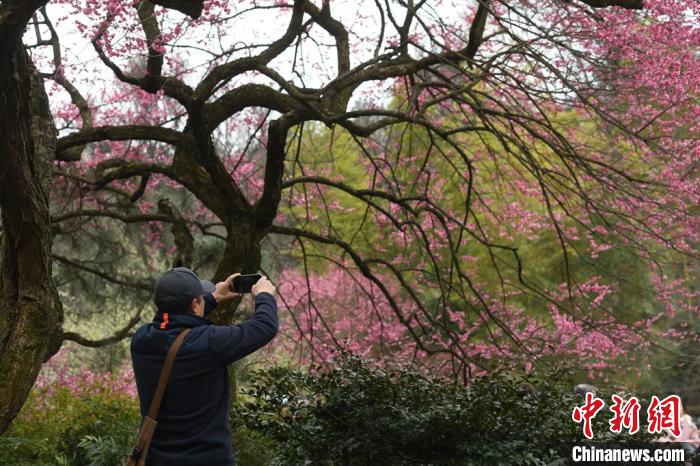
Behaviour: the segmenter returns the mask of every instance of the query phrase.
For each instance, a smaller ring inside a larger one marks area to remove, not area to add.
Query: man
[[[191,328],[177,354],[157,418],[157,426],[151,442],[146,461],[147,465],[191,466],[195,465],[222,466],[235,465],[229,421],[229,389],[227,365],[255,351],[270,342],[278,331],[278,323],[275,288],[267,278],[263,277],[253,286],[252,293],[255,297],[255,315],[238,325],[218,326],[203,318],[218,304],[228,301],[239,295],[231,291],[231,284],[236,274],[215,285],[208,281],[201,281],[193,271],[183,266],[166,271],[157,281],[154,292],[154,300],[158,310],[152,323],[143,326],[132,336],[131,353],[140,402],[141,413],[145,416],[152,400],[169,347],[184,328]]]

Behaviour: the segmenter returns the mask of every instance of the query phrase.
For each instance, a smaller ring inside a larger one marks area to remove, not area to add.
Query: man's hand
[[[265,292],[269,293],[275,297],[276,288],[269,280],[266,276],[262,276],[251,289],[252,295],[256,296],[260,293]]]
[[[227,302],[237,297],[241,296],[241,294],[231,291],[233,287],[232,282],[235,277],[242,274],[238,273],[234,273],[228,277],[225,281],[217,283],[215,286],[216,288],[212,295],[217,303]]]

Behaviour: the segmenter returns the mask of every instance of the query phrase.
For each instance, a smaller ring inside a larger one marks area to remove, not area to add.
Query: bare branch
[[[304,108],[298,101],[291,97],[273,89],[268,86],[256,84],[245,84],[227,92],[215,101],[205,105],[205,111],[209,114],[208,122],[210,130],[213,130],[225,120],[235,114],[248,107],[263,107],[283,113],[289,112],[293,110],[303,110]]]
[[[142,0],[136,7],[139,19],[146,38],[148,53],[145,76],[141,80],[142,87],[152,92],[157,92],[160,88],[160,82],[164,58],[163,54],[156,50],[155,45],[161,35],[157,20],[156,21],[154,4],[148,0]]]
[[[166,128],[154,126],[130,125],[122,126],[104,126],[100,127],[86,128],[58,139],[57,146],[57,160],[66,161],[77,161],[71,154],[67,153],[67,149],[85,144],[91,142],[110,140],[151,140],[164,142],[176,146],[187,148],[191,147],[188,137],[174,130]]]
[[[594,8],[605,8],[614,6],[621,7],[627,9],[639,10],[645,8],[644,0],[578,0]]]
[[[83,210],[78,210],[52,216],[52,223],[57,223],[76,218],[87,218],[102,217],[115,219],[125,223],[138,223],[154,221],[166,222],[170,223],[174,221],[172,217],[166,214],[138,214],[128,215],[106,210],[92,210],[87,209]]]
[[[372,272],[367,262],[346,242],[340,239],[328,237],[297,228],[274,225],[269,228],[271,233],[287,235],[310,239],[317,242],[334,245],[340,248],[349,255],[362,274],[381,290],[398,319],[412,336],[417,345],[424,351],[429,354],[444,353],[448,353],[463,361],[464,359],[463,355],[455,353],[453,349],[428,346],[423,340],[411,324],[409,318],[405,316],[392,294],[388,290],[383,281],[379,279],[376,274]]]
[[[103,26],[92,40],[92,44],[100,59],[105,65],[112,70],[115,75],[120,81],[137,86],[146,91],[151,93],[155,93],[162,89],[165,95],[175,99],[187,108],[190,104],[193,91],[189,86],[180,80],[174,77],[163,77],[159,72],[162,65],[162,56],[152,48],[153,41],[155,41],[153,26],[147,15],[146,22],[143,26],[146,32],[149,49],[149,62],[147,66],[151,67],[154,71],[158,71],[158,74],[152,76],[147,73],[142,77],[136,77],[128,75],[115,63],[108,57],[100,44],[100,42],[113,18],[109,17],[105,19]],[[148,4],[153,5],[143,1],[140,5]]]
[[[50,43],[52,48],[53,56],[54,72],[46,76],[63,87],[69,95],[73,104],[78,108],[82,122],[82,129],[93,128],[93,117],[87,101],[80,92],[66,77],[62,57],[60,42],[58,35],[46,11],[46,6],[39,9],[43,19],[43,22],[49,30],[51,38]],[[65,158],[73,160],[79,160],[86,146],[82,145],[68,149],[64,155]],[[36,23],[37,40],[40,40],[38,22]]]
[[[314,4],[309,1],[304,1],[304,11],[310,15],[318,24],[334,37],[336,41],[338,76],[350,70],[350,51],[348,31],[342,23],[331,16],[330,9],[330,2],[324,2],[322,8],[318,9]]]
[[[0,4],[0,40],[5,41],[13,41],[20,38],[26,25],[29,21],[36,10],[46,4],[48,0],[3,0]]]
[[[257,56],[239,59],[232,62],[217,66],[206,76],[196,88],[194,92],[193,100],[197,102],[204,102],[221,82],[225,82],[242,73],[253,70],[258,66],[267,64],[282,53],[287,47],[291,45],[301,30],[303,15],[303,7],[307,0],[294,0],[294,4],[291,18],[287,29],[285,33],[282,37],[271,44],[267,49]]]
[[[180,12],[191,17],[193,19],[198,19],[201,15],[203,8],[204,0],[151,0],[156,4],[165,8],[172,9]]]
[[[63,341],[72,341],[84,347],[96,348],[106,346],[119,341],[130,336],[130,332],[133,327],[140,322],[141,318],[140,311],[135,315],[134,315],[126,325],[111,336],[96,340],[86,338],[75,332],[63,332]]]
[[[465,50],[465,56],[473,60],[483,40],[483,36],[488,15],[488,6],[489,0],[481,0],[470,28],[468,44]]]
[[[277,214],[282,188],[282,178],[284,170],[284,163],[286,151],[286,141],[290,123],[289,118],[285,117],[270,122],[268,132],[268,141],[263,193],[254,207],[258,226],[263,229],[271,224]]]
[[[172,224],[171,230],[177,250],[177,256],[173,264],[179,263],[185,266],[190,267],[193,263],[195,249],[194,246],[194,238],[187,225],[187,223],[175,206],[167,199],[161,199],[158,203],[158,210],[171,218]]]
[[[119,285],[151,292],[153,291],[153,283],[149,282],[135,282],[130,280],[118,278],[99,270],[85,265],[77,261],[55,254],[53,254],[51,258],[71,267],[90,273],[112,283]]]

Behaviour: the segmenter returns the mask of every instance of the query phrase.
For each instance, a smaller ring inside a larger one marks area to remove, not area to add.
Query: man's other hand
[[[239,273],[234,273],[222,282],[220,282],[215,285],[216,289],[212,294],[217,303],[229,301],[236,297],[242,296],[240,294],[232,291],[233,287],[233,279],[237,276],[242,274]]]
[[[265,292],[269,293],[275,297],[276,288],[275,287],[266,276],[262,276],[253,286],[251,290],[252,294],[256,296],[260,293]]]

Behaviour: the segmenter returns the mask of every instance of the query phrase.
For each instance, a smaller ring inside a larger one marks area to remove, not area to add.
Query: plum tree
[[[697,143],[698,7],[681,1],[600,0],[520,2],[480,0],[464,7],[449,1],[314,2],[310,1],[136,1],[59,0],[55,24],[43,2],[0,2],[0,27],[11,31],[22,78],[9,72],[16,86],[29,86],[31,68],[19,40],[25,25],[33,26],[24,41],[50,90],[53,115],[60,132],[53,151],[29,143],[33,115],[47,127],[47,115],[31,108],[5,80],[2,88],[23,111],[3,115],[2,141],[25,141],[2,152],[25,155],[16,165],[2,165],[3,265],[13,271],[21,261],[15,245],[30,245],[43,273],[34,275],[45,301],[29,300],[25,311],[3,313],[2,362],[23,361],[10,378],[22,381],[22,391],[0,386],[0,397],[9,422],[32,383],[42,359],[51,355],[61,338],[95,346],[123,337],[139,316],[112,337],[96,341],[60,329],[61,313],[51,282],[48,234],[71,256],[53,253],[62,266],[146,293],[151,282],[125,270],[124,262],[98,264],[86,244],[99,244],[93,229],[116,223],[143,225],[141,243],[133,245],[147,264],[153,250],[163,249],[162,225],[170,225],[175,249],[169,258],[194,264],[199,239],[216,241],[214,279],[261,269],[264,246],[274,249],[286,237],[302,255],[293,263],[280,264],[280,274],[289,280],[289,310],[299,333],[294,338],[322,357],[325,345],[341,345],[335,334],[359,331],[355,346],[421,360],[466,381],[477,371],[488,371],[502,362],[527,365],[553,354],[578,355],[597,367],[607,357],[629,355],[668,334],[653,327],[663,316],[658,310],[620,317],[605,299],[620,280],[575,272],[574,261],[596,267],[596,255],[621,248],[654,271],[659,300],[671,311],[696,312],[695,293],[667,272],[668,258],[694,254],[697,237]],[[27,169],[54,151],[51,225],[42,182],[33,181],[41,205],[17,202],[18,184],[32,179],[14,174]],[[555,245],[560,281],[547,284],[524,259],[525,243],[543,240]],[[348,316],[368,326],[360,328],[314,305],[314,293],[326,287],[326,295],[354,306]],[[333,268],[310,282],[308,259],[321,257]],[[36,215],[32,238],[19,233],[11,218]],[[22,290],[20,275],[3,274],[3,290]],[[232,323],[238,303],[216,311],[217,322]],[[14,331],[34,347],[32,355],[7,339]],[[26,327],[18,317],[32,315],[42,327]],[[94,59],[82,59],[87,43],[94,51]]]

